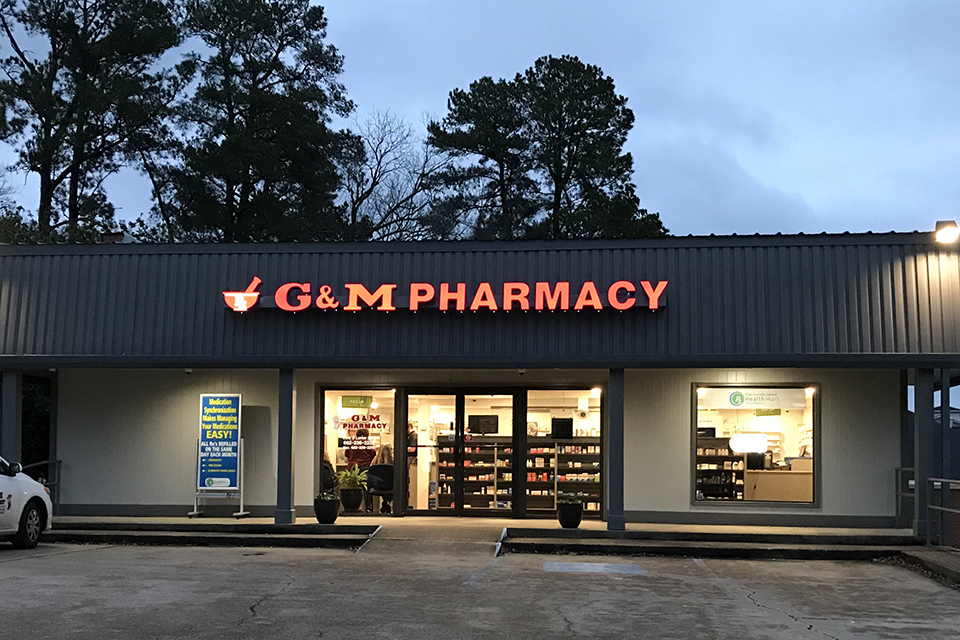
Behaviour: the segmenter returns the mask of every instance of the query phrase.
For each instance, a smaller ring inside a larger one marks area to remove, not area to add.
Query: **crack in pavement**
[[[250,618],[242,620],[241,623],[251,620],[255,620],[260,618],[257,608],[269,599],[279,597],[296,582],[296,579],[289,575],[287,575],[288,582],[278,591],[276,593],[264,595],[251,605],[248,608],[251,614]]]
[[[831,640],[840,640],[840,639],[816,628],[806,620],[778,608],[766,605],[760,602],[754,597],[757,593],[757,589],[750,589],[746,587],[736,586],[736,589],[746,592],[746,598],[755,606],[762,609],[780,614],[792,620],[800,625],[806,626],[806,630],[820,635]],[[693,558],[693,561],[701,568],[709,574],[720,587],[726,589],[728,580],[720,577],[714,572],[712,568],[707,566],[706,562],[699,558]],[[827,618],[820,618],[820,620],[827,620]]]
[[[51,557],[108,549],[116,548],[119,545],[84,545],[83,548],[52,551],[48,552],[44,551],[7,559],[0,559],[0,563],[8,563],[13,562],[34,560]]]
[[[567,633],[573,636],[574,632],[573,623],[562,610],[562,604],[558,604],[555,608],[558,616],[564,621]]]
[[[807,630],[821,635],[832,640],[839,640],[841,639],[814,628],[814,624],[809,624],[800,618],[780,609],[763,604],[756,600],[753,596],[758,592],[755,590],[750,590],[743,587],[738,587],[744,591],[748,591],[746,598],[758,607],[781,614],[802,625],[806,625]]]

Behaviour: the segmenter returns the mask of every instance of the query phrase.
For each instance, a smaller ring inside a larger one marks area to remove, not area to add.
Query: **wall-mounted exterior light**
[[[957,241],[960,236],[960,228],[954,220],[945,220],[943,221],[937,221],[935,229],[935,238],[938,243],[952,243]]]

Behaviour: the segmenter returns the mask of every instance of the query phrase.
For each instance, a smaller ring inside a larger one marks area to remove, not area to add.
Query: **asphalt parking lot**
[[[715,560],[647,557],[635,558],[512,554],[495,558],[490,543],[398,540],[372,540],[360,552],[305,549],[51,545],[24,552],[0,544],[0,611],[4,638],[192,638],[286,639],[465,638],[567,638],[852,639],[914,638],[927,640],[960,638],[960,592],[896,564],[848,562]]]

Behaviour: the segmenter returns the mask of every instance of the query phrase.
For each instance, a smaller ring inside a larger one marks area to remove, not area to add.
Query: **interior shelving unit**
[[[556,509],[557,492],[586,494],[584,501],[584,514],[599,516],[601,507],[601,470],[600,439],[596,437],[582,437],[558,439],[537,437],[529,440],[527,446],[525,469],[526,473],[526,493],[527,509],[531,511],[552,511]]]
[[[465,443],[463,461],[463,487],[464,509],[483,509],[510,510],[512,506],[512,467],[513,451],[512,438],[505,436],[473,435],[471,440]],[[446,445],[441,445],[438,450],[438,509],[450,509],[455,507],[456,458],[453,443]]]
[[[737,454],[729,449],[729,438],[709,437],[697,437],[696,464],[696,499],[700,501],[721,500],[743,500],[744,486],[744,471],[746,467],[746,458],[744,454]]]

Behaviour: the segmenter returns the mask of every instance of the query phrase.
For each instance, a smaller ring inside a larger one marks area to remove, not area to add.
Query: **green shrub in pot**
[[[353,467],[337,473],[337,480],[340,499],[342,501],[345,511],[355,512],[359,510],[363,500],[363,491],[367,485],[367,471],[358,467]]]
[[[564,528],[577,528],[582,520],[583,512],[583,501],[588,495],[581,492],[558,492],[557,497],[557,517],[560,524]]]

